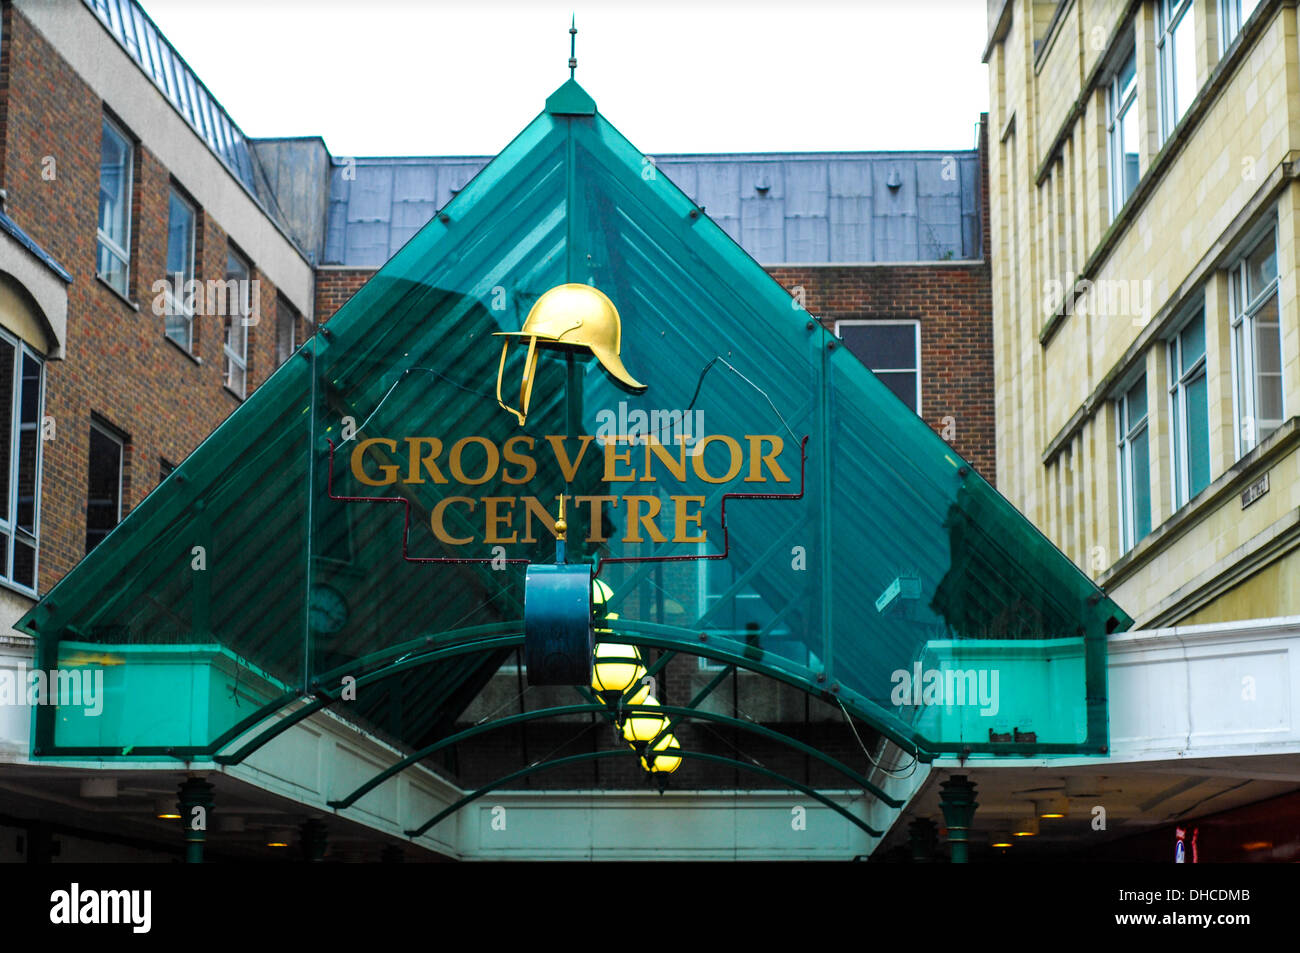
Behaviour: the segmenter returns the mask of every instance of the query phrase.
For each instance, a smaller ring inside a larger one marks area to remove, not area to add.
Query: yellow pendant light
[[[672,751],[680,751],[681,747],[674,735],[670,733],[664,736],[649,749],[655,754],[653,760],[649,760],[644,754],[641,758],[641,764],[646,771],[655,774],[670,774],[676,771],[683,760],[680,755],[672,755]]]
[[[636,712],[632,712],[627,715],[623,725],[623,738],[630,743],[645,743],[654,739],[663,729],[667,722],[666,718],[663,714]],[[645,700],[640,703],[640,707],[658,707],[660,703],[652,696],[647,694]]]

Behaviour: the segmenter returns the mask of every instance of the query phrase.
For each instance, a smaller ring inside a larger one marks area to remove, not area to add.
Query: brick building
[[[9,667],[32,662],[33,640],[10,628],[263,383],[488,162],[487,157],[350,159],[331,155],[320,139],[248,140],[136,3],[116,0],[5,1],[0,10],[0,388],[12,395],[0,579],[0,658]],[[653,164],[735,240],[902,400],[992,482],[996,471],[985,124],[980,121],[975,149],[947,152],[654,156]],[[96,780],[112,780],[115,797],[147,804],[175,789],[178,770],[139,771],[134,782],[45,769],[30,760],[28,710],[7,709],[0,719],[0,825],[29,831],[29,858],[48,858],[58,834],[66,856],[163,857],[169,848],[167,823],[148,816],[104,822],[94,816]],[[747,676],[736,676],[731,704],[845,759],[861,748],[833,707]],[[443,772],[461,785],[497,777],[523,753],[554,749],[569,732],[564,724],[528,728],[443,755]],[[227,810],[292,828],[321,810],[308,796],[286,806],[279,793],[244,782],[226,793]],[[469,722],[508,703],[520,672],[507,664],[461,714]],[[347,821],[332,842],[359,859],[395,842],[388,831]],[[685,694],[719,670],[695,659],[678,659],[662,675]],[[818,763],[757,747],[765,758],[812,783],[825,779]],[[640,771],[600,767],[596,786],[633,786]],[[232,829],[231,856],[258,856],[264,840]],[[698,576],[699,604],[735,580]],[[585,767],[544,782],[561,788],[584,780]]]

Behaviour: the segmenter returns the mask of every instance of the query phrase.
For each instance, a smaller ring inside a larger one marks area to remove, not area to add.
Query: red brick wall
[[[0,129],[0,160],[9,215],[74,276],[68,292],[66,359],[46,363],[46,415],[53,417],[57,436],[44,444],[41,510],[40,591],[45,592],[84,555],[89,426],[92,412],[129,436],[122,510],[128,511],[159,483],[159,457],[178,463],[238,405],[239,399],[223,387],[223,318],[196,316],[195,361],[164,336],[164,316],[154,313],[153,283],[164,276],[170,176],[185,188],[187,170],[167,170],[151,151],[136,144],[129,297],[139,310],[95,277],[101,123],[106,106],[19,12],[6,5],[3,125]],[[275,369],[275,290],[253,263],[253,277],[260,280],[260,324],[249,329],[249,392]],[[221,225],[199,209],[195,278],[224,278],[227,240]],[[54,179],[42,178],[42,159],[54,157]]]

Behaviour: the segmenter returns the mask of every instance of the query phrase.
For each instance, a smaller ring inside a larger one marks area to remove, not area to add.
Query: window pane
[[[840,332],[846,346],[868,367],[874,371],[915,369],[917,365],[916,348],[916,326],[912,324],[841,325]]]
[[[11,493],[10,476],[12,463],[13,441],[13,403],[14,393],[15,347],[4,339],[0,337],[0,517],[7,521],[10,517],[10,499]],[[7,544],[0,536],[0,550]]]
[[[12,578],[15,583],[35,589],[35,571],[36,551],[32,546],[21,540],[15,540],[14,547],[14,561]]]
[[[1126,395],[1127,411],[1126,428],[1131,429],[1140,423],[1147,414],[1147,399],[1145,374],[1134,385]]]
[[[1193,497],[1210,483],[1210,459],[1207,378],[1203,370],[1186,385],[1185,400],[1187,416],[1186,433],[1187,450],[1188,498]]]
[[[1191,322],[1180,335],[1179,347],[1180,353],[1180,364],[1179,368],[1180,376],[1192,368],[1205,354],[1205,336],[1204,321],[1203,314]]]
[[[127,244],[127,227],[129,219],[128,192],[128,183],[130,171],[130,148],[128,142],[105,120],[103,127],[101,154],[101,174],[99,208],[99,228],[123,250]]]
[[[1194,34],[1194,14],[1190,7],[1175,26],[1172,42],[1172,50],[1174,58],[1173,81],[1173,118],[1175,123],[1180,119],[1195,96],[1197,88],[1196,79],[1196,56]]]
[[[1119,96],[1122,101],[1135,86],[1136,70],[1136,56],[1135,51],[1122,66],[1118,75]]]
[[[1131,103],[1124,112],[1120,121],[1121,188],[1120,205],[1129,197],[1136,186],[1139,174],[1138,145],[1139,141],[1138,128],[1138,111],[1135,103]]]
[[[120,492],[122,457],[122,447],[120,443],[96,427],[91,426],[90,433],[87,514],[86,549],[88,553],[118,524],[120,512]]]
[[[277,356],[277,364],[282,364],[292,355],[296,347],[296,313],[281,301],[277,306],[276,352]]]
[[[40,442],[39,406],[41,364],[25,353],[22,358],[22,382],[20,416],[21,425],[19,445],[17,525],[31,534],[35,533],[37,487],[37,476]],[[15,568],[20,564],[15,555]]]
[[[1274,236],[1271,232],[1265,239],[1251,251],[1246,260],[1247,301],[1254,299],[1277,276],[1276,245]]]
[[[167,253],[167,278],[174,280],[174,276],[181,275],[181,283],[192,277],[194,222],[194,214],[191,208],[173,192],[170,199]],[[174,293],[183,294],[183,289],[178,287]]]
[[[1149,534],[1151,527],[1149,449],[1149,432],[1144,426],[1132,439],[1132,466],[1135,536],[1135,542]]]
[[[877,372],[876,376],[915,413],[917,409],[917,374],[913,372]]]
[[[1267,301],[1254,318],[1255,367],[1257,384],[1256,407],[1260,428],[1260,438],[1280,424],[1283,410],[1281,351],[1277,296],[1273,294]]]
[[[1240,12],[1238,20],[1238,27],[1245,24],[1258,5],[1259,0],[1240,0]]]

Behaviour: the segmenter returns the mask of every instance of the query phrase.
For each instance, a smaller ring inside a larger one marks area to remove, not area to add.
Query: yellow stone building
[[[990,192],[999,488],[1145,628],[1300,615],[1296,574],[1300,567],[1300,299],[1300,51],[1295,0],[990,0],[987,61],[991,88]]]

